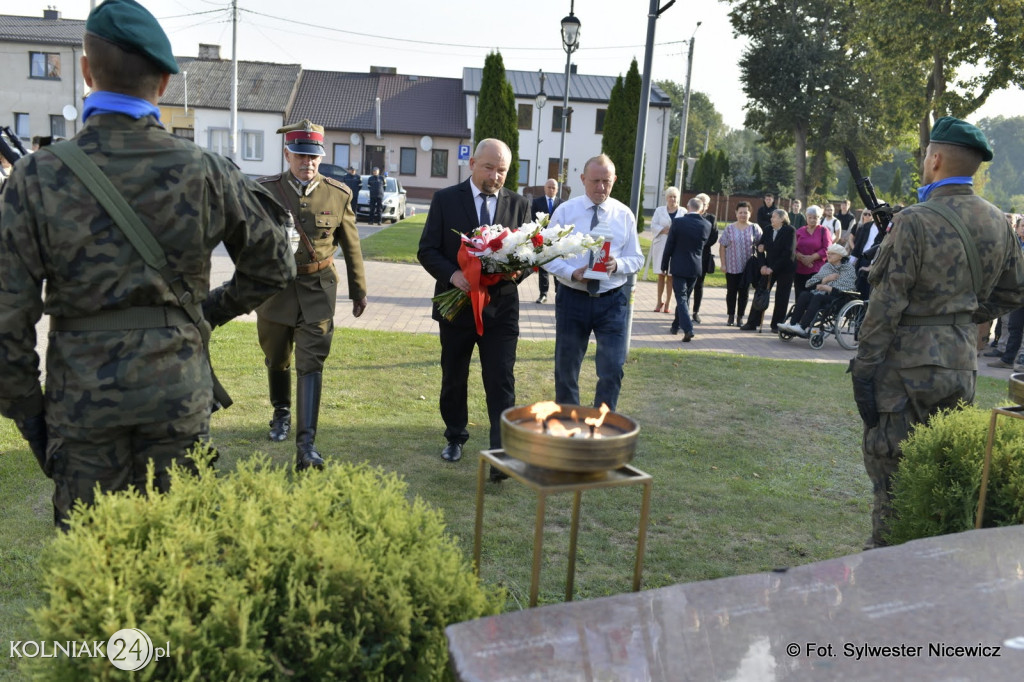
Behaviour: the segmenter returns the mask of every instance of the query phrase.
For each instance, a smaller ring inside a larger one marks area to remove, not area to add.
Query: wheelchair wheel
[[[856,350],[859,345],[859,329],[866,310],[865,301],[855,298],[844,305],[836,316],[834,334],[841,347],[847,350]]]
[[[788,332],[783,331],[780,329],[778,333],[779,338],[784,341],[789,341],[795,336]]]
[[[814,330],[811,334],[808,340],[810,347],[816,350],[822,348],[825,340],[826,334],[818,330]]]

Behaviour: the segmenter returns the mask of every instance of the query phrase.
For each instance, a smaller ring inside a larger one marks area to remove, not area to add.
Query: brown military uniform
[[[924,423],[938,410],[974,400],[977,363],[977,324],[1019,307],[1024,296],[1024,261],[1020,248],[1000,209],[974,194],[970,185],[951,184],[935,188],[928,201],[945,205],[963,219],[980,257],[982,287],[976,291],[963,242],[951,224],[925,207],[914,205],[895,215],[890,232],[885,236],[868,278],[873,287],[867,313],[860,330],[858,354],[853,369],[855,376],[873,380],[880,419],[878,426],[864,429],[863,446],[865,464],[874,490],[873,543],[884,544],[891,510],[891,480],[902,455],[899,445],[914,424]]]
[[[257,180],[293,214],[296,229],[303,230],[313,248],[313,255],[301,241],[295,255],[297,277],[290,285],[257,308],[260,341],[270,370],[288,370],[294,343],[296,370],[299,375],[321,371],[330,349],[337,296],[338,274],[333,261],[335,252],[340,244],[345,259],[350,300],[359,301],[366,297],[366,282],[352,202],[351,190],[341,182],[318,175],[304,188],[289,172]]]

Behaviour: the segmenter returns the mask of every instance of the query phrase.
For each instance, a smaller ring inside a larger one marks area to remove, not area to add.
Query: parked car
[[[392,223],[405,218],[407,200],[406,191],[402,186],[400,181],[394,177],[386,177],[385,189],[383,201],[382,220],[388,220]],[[357,219],[369,220],[370,215],[368,186],[367,181],[370,175],[361,175],[362,187],[356,202],[356,211]],[[334,164],[321,163],[319,169],[321,174],[341,181],[348,171]]]

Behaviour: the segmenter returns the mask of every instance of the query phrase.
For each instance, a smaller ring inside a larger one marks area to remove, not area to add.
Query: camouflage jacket
[[[358,301],[366,297],[366,283],[358,232],[356,226],[351,190],[341,182],[318,174],[305,188],[288,172],[282,174],[261,178],[257,181],[292,213],[296,227],[305,233],[313,247],[317,261],[332,258],[340,244],[345,259],[350,299]],[[273,322],[294,327],[300,318],[308,322],[316,322],[334,318],[337,297],[338,273],[332,262],[329,267],[309,274],[301,274],[283,291],[272,297],[256,310],[259,315]],[[304,245],[300,243],[294,257],[297,266],[301,267],[314,262]]]
[[[73,141],[102,169],[162,245],[170,266],[215,323],[249,311],[294,278],[294,263],[282,224],[283,210],[267,192],[248,179],[227,160],[165,131],[151,116],[136,120],[117,114],[94,115]],[[43,313],[63,318],[87,318],[98,313],[140,306],[179,306],[162,275],[149,267],[87,189],[57,157],[43,150],[20,160],[4,193],[0,225],[0,360],[5,376],[0,388],[0,414],[19,421],[44,410],[34,326]],[[210,408],[213,390],[198,328],[190,324],[185,326],[111,331],[49,332],[45,415],[48,423],[105,427],[164,421]],[[210,292],[211,251],[223,241],[237,268],[232,279]]]
[[[934,190],[929,201],[944,204],[961,217],[979,252],[982,287],[976,292],[963,243],[955,229],[936,213],[920,206],[911,206],[897,214],[874,259],[869,278],[872,289],[866,317],[861,327],[855,374],[872,379],[885,388],[877,391],[881,411],[895,411],[902,400],[900,382],[882,374],[911,376],[909,370],[924,369],[915,374],[915,385],[945,370],[971,373],[977,370],[977,324],[1024,305],[1024,256],[1000,209],[974,194],[969,185],[945,185]],[[904,314],[925,317],[952,313],[968,313],[973,321],[963,324],[927,325],[915,326],[900,324]],[[928,386],[920,385],[921,392],[927,392]]]

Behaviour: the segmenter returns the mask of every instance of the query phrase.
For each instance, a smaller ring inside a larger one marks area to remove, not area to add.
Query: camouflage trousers
[[[892,514],[892,479],[898,468],[902,453],[900,443],[907,438],[910,430],[916,421],[908,410],[897,413],[881,413],[878,425],[871,428],[865,427],[863,437],[863,453],[865,468],[872,483],[873,497],[871,544],[877,547],[885,546]]]
[[[89,506],[95,500],[97,484],[101,493],[126,490],[130,487],[145,492],[148,466],[152,461],[154,469],[154,489],[166,493],[170,483],[168,470],[176,463],[196,471],[186,452],[199,440],[209,440],[209,413],[203,413],[154,424],[98,428],[63,426],[50,430],[47,457],[53,461],[53,478],[55,485],[53,500],[55,525],[64,529],[71,508],[78,502]]]

